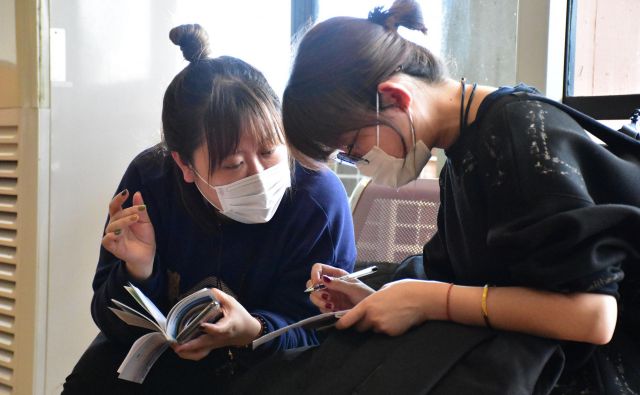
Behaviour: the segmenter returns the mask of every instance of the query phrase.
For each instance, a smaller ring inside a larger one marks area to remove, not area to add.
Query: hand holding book
[[[184,343],[198,336],[201,323],[215,321],[222,316],[220,304],[213,295],[210,289],[204,288],[180,300],[169,312],[166,318],[151,300],[136,287],[129,283],[126,289],[147,314],[142,313],[116,300],[112,300],[118,309],[109,307],[118,317],[128,324],[152,330],[153,331],[139,338],[132,346],[127,356],[118,369],[119,378],[139,383],[143,382],[148,372],[159,357],[171,343]]]
[[[257,339],[252,342],[252,349],[256,349],[259,346],[279,336],[292,329],[300,327],[307,329],[323,330],[334,326],[338,319],[344,315],[349,310],[344,310],[342,311],[331,312],[319,314],[278,329],[263,336]]]
[[[220,303],[224,313],[223,317],[214,323],[202,323],[201,328],[203,335],[185,344],[176,344],[171,347],[182,359],[196,360],[200,360],[210,353],[212,350],[224,347],[243,346],[251,343],[251,341],[262,335],[262,324],[260,320],[247,311],[241,303],[233,297],[216,288],[212,288],[211,291]]]

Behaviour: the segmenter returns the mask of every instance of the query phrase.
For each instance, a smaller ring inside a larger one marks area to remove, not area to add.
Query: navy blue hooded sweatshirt
[[[311,304],[304,290],[313,264],[320,261],[352,272],[356,254],[351,215],[345,190],[336,175],[330,171],[311,172],[296,164],[291,188],[286,192],[275,215],[267,224],[243,224],[211,212],[217,225],[209,231],[202,226],[187,212],[178,186],[177,167],[168,153],[156,146],[139,154],[128,167],[116,191],[128,189],[131,197],[137,191],[141,192],[154,228],[157,247],[152,276],[143,282],[136,282],[129,276],[123,262],[101,247],[99,260],[93,283],[92,317],[99,328],[110,340],[127,345],[132,343],[144,332],[125,323],[108,309],[112,298],[134,307],[138,306],[123,287],[130,281],[137,286],[166,314],[175,302],[189,293],[205,287],[218,287],[237,298],[247,311],[264,319],[268,332],[318,313],[317,308]],[[318,344],[315,332],[294,329],[262,346],[260,354],[267,354],[277,350]],[[131,206],[131,198],[123,207]]]

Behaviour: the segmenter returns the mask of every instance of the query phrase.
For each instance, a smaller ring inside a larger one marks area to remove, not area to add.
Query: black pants
[[[224,393],[228,384],[230,374],[226,368],[228,359],[224,350],[215,351],[201,361],[190,361],[179,358],[171,349],[167,349],[154,365],[142,385],[118,379],[117,369],[128,353],[128,347],[124,347],[108,340],[104,335],[99,334],[84,353],[66,380],[63,389],[62,395],[91,394],[99,395],[160,394],[179,394],[198,393],[215,394]]]
[[[370,332],[362,333],[334,330],[322,345],[297,354],[277,355],[257,365],[232,384],[228,392],[232,394],[298,394],[313,395],[394,394],[413,395],[424,394],[443,395],[458,394],[525,395],[549,393],[562,369],[564,357],[556,342],[530,336],[434,321],[416,327],[401,336],[391,337]]]

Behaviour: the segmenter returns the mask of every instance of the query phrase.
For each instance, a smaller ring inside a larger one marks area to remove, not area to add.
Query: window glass
[[[570,40],[570,49],[567,79],[568,86],[567,92],[568,96],[595,96],[636,94],[640,92],[640,32],[638,26],[638,17],[640,13],[640,0],[579,0],[572,2],[573,12],[573,36]]]

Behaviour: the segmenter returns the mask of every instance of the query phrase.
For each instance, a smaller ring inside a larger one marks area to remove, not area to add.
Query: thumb
[[[211,288],[211,291],[214,297],[220,304],[222,309],[226,309],[230,308],[234,301],[233,297],[229,295],[217,288]]]
[[[229,323],[229,319],[224,315],[221,319],[214,323],[202,323],[200,326],[201,330],[210,335],[221,335],[228,332]]]

